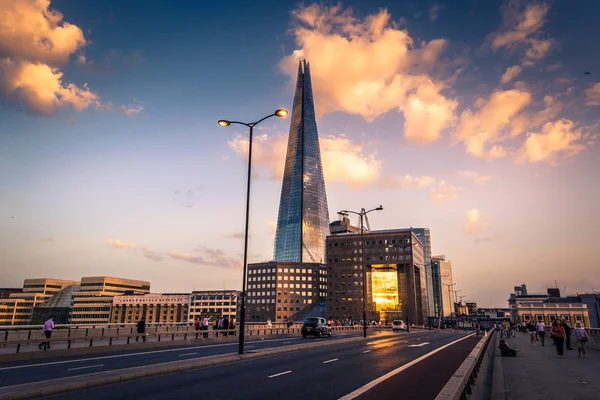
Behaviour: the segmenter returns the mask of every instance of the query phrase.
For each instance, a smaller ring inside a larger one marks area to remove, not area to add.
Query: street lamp
[[[271,117],[275,116],[283,118],[288,115],[288,111],[285,109],[277,109],[274,113],[267,116],[257,121],[258,122],[246,123],[237,121],[221,120],[218,121],[218,125],[225,127],[235,124],[245,125],[245,126],[249,127],[249,139],[248,162],[247,190],[246,203],[246,211],[245,228],[243,262],[243,279],[241,301],[240,319],[239,340],[239,346],[238,353],[243,355],[244,349],[245,319],[246,311],[246,291],[247,259],[248,239],[249,217],[250,195],[251,173],[252,142],[253,136],[253,128],[261,122]]]
[[[383,210],[382,204],[380,206],[367,211],[363,208],[358,212],[347,210],[343,210],[338,212],[339,215],[346,216],[350,213],[360,216],[360,221],[361,225],[360,229],[361,237],[361,254],[363,277],[363,334],[366,339],[367,335],[367,331],[366,298],[366,284],[367,286],[366,277],[365,251],[364,234],[364,217],[369,213],[373,211],[378,211]]]

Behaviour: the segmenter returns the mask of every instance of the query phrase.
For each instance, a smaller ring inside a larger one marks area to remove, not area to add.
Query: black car
[[[305,337],[310,336],[318,337],[325,336],[332,337],[332,329],[327,323],[325,319],[320,317],[310,317],[305,319],[303,326],[302,324],[301,333],[304,339]]]

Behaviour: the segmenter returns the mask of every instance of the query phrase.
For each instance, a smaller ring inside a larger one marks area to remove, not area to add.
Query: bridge
[[[368,337],[363,339],[361,326],[334,327],[333,338],[302,339],[298,326],[250,324],[246,332],[245,355],[237,354],[237,330],[196,331],[190,324],[148,325],[146,342],[135,342],[136,331],[132,325],[76,326],[59,326],[53,334],[50,351],[39,351],[38,344],[44,340],[38,327],[0,327],[0,399],[52,398],[57,399],[151,399],[205,397],[213,399],[263,399],[274,398],[297,399],[312,397],[323,399],[534,399],[559,398],[600,399],[600,384],[596,376],[600,366],[600,329],[589,329],[588,359],[577,358],[577,351],[566,351],[565,358],[557,359],[555,348],[547,343],[545,347],[528,345],[528,335],[521,333],[507,340],[511,346],[519,350],[518,357],[501,357],[497,348],[499,337],[494,331],[476,336],[473,331],[463,330],[414,328],[407,332],[394,333],[387,327],[369,328]]]

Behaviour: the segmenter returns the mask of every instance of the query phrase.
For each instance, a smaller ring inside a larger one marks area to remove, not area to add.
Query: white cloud
[[[443,202],[450,201],[456,199],[461,196],[459,195],[462,191],[462,187],[459,187],[448,185],[445,180],[440,180],[437,187],[431,189],[431,199],[435,202]]]
[[[589,106],[600,106],[600,82],[597,83],[585,90],[586,99],[585,100],[585,104]]]
[[[476,172],[472,171],[460,171],[456,173],[456,175],[473,181],[473,182],[478,184],[482,184],[488,181],[492,178],[492,175],[482,175]]]
[[[71,55],[83,48],[86,43],[82,30],[75,25],[63,21],[63,15],[57,11],[50,9],[50,0],[25,1],[17,0],[5,0],[0,3],[0,75],[0,94],[12,101],[24,106],[31,112],[49,115],[66,106],[72,106],[77,112],[94,105],[101,105],[98,96],[89,89],[86,84],[80,87],[72,83],[63,83],[63,74],[59,68],[67,63]]]
[[[453,123],[457,102],[440,93],[447,87],[444,83],[433,78],[430,73],[439,63],[440,55],[447,45],[444,39],[436,39],[429,42],[415,42],[407,31],[397,28],[386,10],[380,10],[377,14],[369,15],[363,19],[355,17],[351,9],[344,9],[339,5],[330,7],[315,4],[296,10],[292,14],[295,22],[293,30],[298,49],[281,61],[281,68],[291,79],[296,80],[298,60],[304,58],[311,62],[311,72],[317,113],[323,114],[338,111],[359,115],[370,121],[394,109],[404,113],[404,136],[407,143],[427,143],[435,141],[440,137],[442,131]]]
[[[411,187],[420,188],[432,186],[435,184],[436,180],[435,178],[428,176],[420,176],[415,177],[407,174],[402,176],[393,176],[381,178],[379,182],[379,185],[385,188],[400,188]]]
[[[438,17],[439,15],[439,11],[441,11],[444,7],[443,5],[435,4],[429,8],[429,17],[431,21],[435,21]]]
[[[585,149],[585,145],[581,141],[584,136],[581,128],[577,128],[575,124],[571,121],[566,119],[562,119],[554,122],[549,122],[544,125],[540,133],[529,133],[523,145],[520,150],[519,157],[519,161],[537,162],[542,161],[555,162],[556,156],[562,154],[568,157],[573,156]]]
[[[502,83],[508,83],[516,77],[521,73],[523,69],[518,65],[516,65],[511,67],[507,68],[506,72],[502,75],[501,79]]]
[[[492,160],[505,157],[507,154],[506,150],[500,145],[495,144],[497,145],[493,145],[491,149],[489,150],[487,154],[487,158]]]
[[[466,211],[465,212],[466,220],[465,231],[467,234],[472,235],[480,233],[483,229],[489,225],[488,223],[482,220],[481,213],[476,209],[471,209]]]
[[[120,110],[124,115],[129,116],[135,116],[139,114],[144,108],[143,106],[138,105],[134,105],[124,106],[124,105],[120,107]]]
[[[107,239],[106,242],[108,245],[114,248],[121,249],[125,249],[134,250],[138,247],[133,243],[129,242],[124,242],[120,240],[116,239]]]
[[[324,176],[327,183],[337,182],[344,183],[353,187],[371,184],[378,179],[381,167],[381,161],[373,154],[365,154],[363,144],[354,143],[344,135],[326,135],[320,137],[320,145]],[[262,171],[266,171],[269,178],[280,179],[283,175],[287,145],[287,135],[270,136],[263,134],[255,137],[253,143],[253,166]],[[243,136],[237,135],[228,142],[229,147],[240,157],[247,157],[248,147],[248,139]]]
[[[478,157],[484,157],[486,154],[485,148],[488,143],[498,141],[502,139],[503,134],[511,125],[513,118],[525,108],[531,101],[531,95],[527,92],[514,89],[504,91],[498,90],[491,94],[489,101],[481,98],[476,102],[477,110],[473,111],[469,108],[462,112],[459,122],[454,134],[455,141],[462,142],[466,145],[467,152]],[[492,153],[498,155],[498,148]]]

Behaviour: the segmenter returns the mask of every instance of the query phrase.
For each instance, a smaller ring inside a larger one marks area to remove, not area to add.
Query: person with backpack
[[[589,337],[586,331],[581,322],[576,322],[576,325],[573,331],[574,336],[577,343],[578,351],[578,357],[587,358],[586,351],[586,344],[589,340]]]

